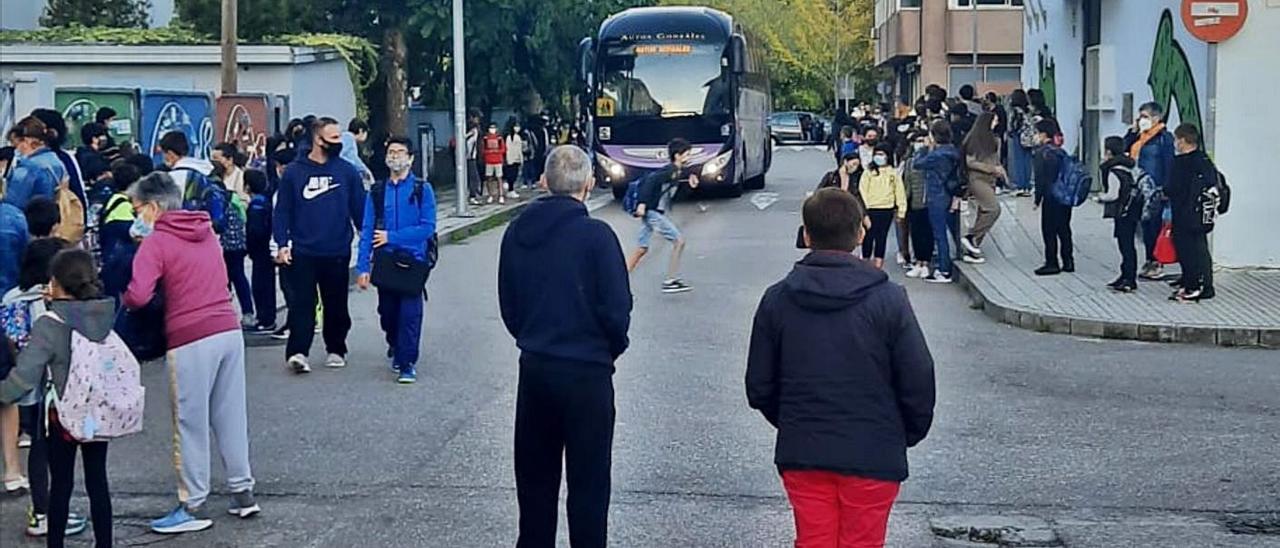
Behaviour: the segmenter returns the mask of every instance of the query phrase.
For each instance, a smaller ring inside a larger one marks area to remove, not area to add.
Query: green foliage
[[[365,93],[378,78],[378,52],[370,41],[363,38],[339,34],[299,34],[265,38],[266,43],[319,48],[331,48],[337,50],[346,62],[357,100],[357,113],[363,120],[368,118],[368,104],[365,98]]]
[[[208,44],[217,42],[211,36],[200,33],[184,26],[174,26],[150,29],[136,29],[97,27],[86,27],[78,25],[24,31],[8,30],[0,30],[0,43],[103,43],[127,45],[147,45],[152,44],[175,45]]]
[[[149,27],[150,0],[49,0],[40,22],[44,27],[65,27],[72,26],[126,28],[136,29]]]
[[[259,42],[271,36],[289,35],[316,32],[331,32],[334,27],[325,21],[328,10],[335,2],[331,0],[237,0],[237,34],[242,41]],[[202,32],[216,36],[221,33],[221,0],[174,0],[178,19]]]

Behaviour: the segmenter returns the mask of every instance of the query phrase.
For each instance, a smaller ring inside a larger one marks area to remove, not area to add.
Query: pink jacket
[[[124,306],[136,310],[149,303],[159,288],[164,297],[165,328],[168,348],[173,349],[219,333],[240,329],[239,322],[231,302],[225,265],[220,244],[213,231],[209,215],[202,211],[171,211],[162,214],[156,222],[153,233],[143,240],[134,259],[131,281],[123,297]]]

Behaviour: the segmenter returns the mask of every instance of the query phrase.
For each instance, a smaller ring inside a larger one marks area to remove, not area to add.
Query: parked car
[[[772,114],[769,119],[770,133],[775,143],[809,143],[822,142],[822,136],[825,132],[822,121],[812,113],[804,112],[780,112]]]

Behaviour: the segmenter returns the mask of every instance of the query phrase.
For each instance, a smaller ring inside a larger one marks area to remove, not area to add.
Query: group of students
[[[573,144],[585,148],[585,142],[580,131],[547,112],[529,118],[527,123],[521,123],[516,117],[509,118],[502,130],[496,122],[483,123],[481,113],[474,111],[468,115],[465,142],[468,167],[468,196],[470,205],[505,204],[507,199],[518,199],[522,190],[527,193],[533,192],[542,174],[547,155],[556,145]]]
[[[160,166],[128,144],[111,143],[102,123],[85,124],[83,145],[74,157],[63,150],[67,124],[55,111],[43,109],[19,121],[7,135],[12,147],[0,148],[0,252],[0,292],[5,296],[0,311],[0,444],[3,448],[5,492],[30,492],[27,534],[47,537],[48,546],[62,546],[66,535],[86,531],[89,520],[68,511],[76,451],[82,452],[96,546],[111,546],[111,507],[106,471],[107,433],[85,435],[63,425],[78,411],[56,395],[80,386],[82,364],[117,350],[132,367],[110,367],[135,372],[139,363],[164,358],[170,370],[179,505],[150,525],[157,533],[184,533],[212,527],[205,505],[210,491],[211,434],[226,469],[231,514],[247,519],[261,511],[253,495],[245,396],[244,331],[287,336],[286,363],[295,372],[311,371],[307,357],[315,331],[317,296],[324,302],[324,333],[329,367],[346,366],[347,274],[356,229],[358,285],[379,287],[379,308],[391,365],[402,385],[415,382],[425,289],[425,276],[407,290],[395,265],[427,260],[435,245],[435,201],[430,185],[412,175],[413,142],[400,136],[386,140],[384,160],[389,175],[377,183],[363,162],[343,154],[346,142],[352,151],[368,130],[353,123],[344,135],[335,119],[313,117],[292,122],[286,134],[268,140],[264,170],[248,167],[244,152],[227,143],[213,147],[212,162],[195,157],[185,134],[170,131],[159,139]],[[104,398],[126,398],[143,390],[136,376],[126,386],[89,384]],[[280,330],[274,324],[277,269],[290,313]],[[141,402],[112,407],[103,421],[132,413],[141,429]],[[30,446],[25,477],[18,457],[20,442]],[[244,279],[244,257],[253,259],[253,284]],[[232,287],[239,298],[239,313],[232,299]]]

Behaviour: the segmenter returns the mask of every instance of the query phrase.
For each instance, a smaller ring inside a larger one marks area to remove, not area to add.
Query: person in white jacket
[[[518,200],[517,184],[521,177],[525,154],[525,143],[521,133],[521,126],[517,123],[510,128],[505,137],[506,143],[506,154],[504,166],[504,178],[509,198]]]

